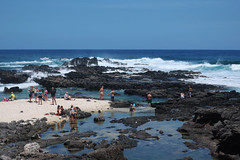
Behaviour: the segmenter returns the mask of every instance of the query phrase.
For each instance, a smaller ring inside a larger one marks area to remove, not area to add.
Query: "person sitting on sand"
[[[114,101],[115,92],[112,88],[111,91],[109,94],[106,95],[110,95],[111,93],[111,101]]]
[[[59,117],[60,113],[60,105],[57,106],[57,111],[56,115],[58,115]]]
[[[5,96],[2,101],[3,102],[8,102],[8,100]]]
[[[69,92],[66,92],[64,96],[64,99],[67,100],[72,100],[71,96],[67,93]]]
[[[60,114],[58,115],[65,115],[65,111],[62,105],[60,108]]]
[[[99,91],[100,95],[100,100],[104,99],[103,98],[104,92],[104,86],[102,86]]]
[[[8,99],[7,101],[12,101],[16,99],[15,95],[12,91],[11,94]]]
[[[152,101],[152,94],[149,92],[147,96],[147,101],[149,106],[150,105],[151,107]]]

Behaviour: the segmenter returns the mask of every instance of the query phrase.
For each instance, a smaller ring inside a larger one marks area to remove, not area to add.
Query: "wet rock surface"
[[[115,119],[110,122],[113,123],[122,123],[127,126],[129,126],[133,128],[137,128],[137,127],[142,125],[148,122],[149,122],[151,117],[144,116],[142,117],[132,117],[124,118],[117,120]]]
[[[80,108],[77,108],[77,113],[75,117],[75,118],[80,119],[86,118],[91,116],[92,114],[88,112],[81,111]],[[70,110],[66,110],[65,113],[66,111],[66,115],[70,116]]]
[[[59,67],[51,67],[47,65],[26,65],[21,69],[24,70],[31,70],[35,72],[51,73],[61,73],[57,70],[59,70]]]
[[[26,82],[29,76],[29,75],[18,72],[14,70],[1,70],[0,68],[0,82],[4,84],[11,83],[17,84],[20,83]]]
[[[153,139],[161,139],[157,136],[152,136],[144,130],[141,130],[137,131],[137,132],[130,135],[129,137],[134,139],[138,139],[145,140],[150,138]]]
[[[133,148],[137,146],[137,143],[138,141],[131,139],[124,135],[120,135],[118,139],[113,143],[117,143],[115,144],[120,145],[124,147],[125,148]]]
[[[7,93],[8,93],[15,92],[13,93],[19,92],[23,92],[21,91],[23,90],[18,87],[12,87],[10,88],[4,87],[4,91],[2,92]]]
[[[211,92],[205,91],[207,92],[200,92],[194,93],[194,94],[191,98],[187,96],[187,97],[183,99],[179,98],[170,99],[166,102],[158,103],[153,103],[151,106],[155,108],[155,112],[158,116],[171,118],[176,119],[183,121],[186,121],[191,119],[195,111],[201,108],[205,111],[204,108],[207,109],[207,108],[216,107],[220,108],[232,106],[240,106],[240,94],[234,91],[228,92]],[[211,117],[213,121],[218,121],[219,116],[218,118],[214,113],[210,113],[212,114],[208,116]]]
[[[118,145],[116,144],[112,145],[105,141],[104,140],[98,143],[94,143],[90,140],[82,139],[91,136],[96,136],[96,132],[83,132],[71,133],[67,135],[60,137],[52,139],[39,139],[34,142],[29,138],[23,141],[8,145],[4,144],[0,144],[0,151],[1,159],[38,159],[75,159],[87,159],[91,160],[100,159],[104,159],[108,160],[115,159],[120,159],[118,160],[126,159],[123,154],[124,149],[122,145]],[[50,153],[44,151],[41,149],[49,146],[57,144],[61,144],[62,142],[67,147],[69,151],[80,151],[85,147],[90,149],[91,148],[95,150],[81,156],[67,155],[58,154]],[[5,126],[5,124],[1,124],[1,128]],[[31,141],[31,143],[28,142]]]
[[[84,58],[75,58],[73,59],[69,62],[67,62],[62,65],[66,66],[70,66],[69,65],[76,67],[77,66],[89,66],[93,65],[97,66],[98,65],[98,61],[96,57],[92,58],[86,57],[82,57]]]
[[[206,89],[216,89],[216,86],[199,84],[190,83],[186,83],[181,80],[186,79],[202,76],[200,72],[187,71],[173,71],[169,72],[155,71],[147,71],[144,73],[132,74],[115,72],[113,73],[107,73],[107,71],[114,71],[118,69],[109,67],[98,66],[98,61],[96,58],[92,58],[92,59],[84,57],[85,58],[76,58],[71,61],[64,64],[68,68],[76,71],[65,74],[65,76],[51,76],[44,78],[39,79],[35,79],[35,83],[36,82],[43,86],[47,88],[56,87],[62,87],[66,88],[70,87],[83,88],[87,90],[94,90],[98,91],[100,86],[103,85],[110,90],[112,88],[116,90],[119,89],[125,89],[125,94],[146,96],[147,92],[151,91],[154,98],[155,97],[174,97],[178,96],[182,92],[187,92],[189,84],[193,87],[195,92],[202,91]],[[131,68],[127,68],[121,67],[120,70],[125,71],[131,70]]]
[[[112,147],[98,149],[88,153],[81,156],[71,155],[66,155],[51,153],[44,152],[42,153],[33,153],[35,154],[29,153],[22,153],[19,155],[18,155],[16,159],[18,160],[23,159],[31,159],[42,160],[51,159],[56,160],[69,159],[73,160],[78,159],[95,160],[99,159],[112,160],[112,159],[119,160],[126,160],[126,159],[123,154],[123,150],[122,146],[110,146]]]
[[[220,159],[239,159],[240,147],[239,143],[240,139],[240,121],[239,117],[240,115],[240,111],[239,107],[230,106],[226,107],[222,107],[218,106],[219,107],[215,107],[208,109],[201,109],[197,110],[194,114],[194,118],[190,121],[186,123],[177,130],[183,134],[183,138],[192,139],[196,142],[195,146],[201,147],[205,147],[209,148],[214,156]]]
[[[38,120],[32,124],[31,125],[30,121],[17,121],[19,122],[14,121],[10,123],[0,123],[0,131],[1,129],[0,136],[0,143],[3,144],[7,144],[11,142],[25,141],[33,138],[36,137],[36,134],[39,133],[46,131],[47,131],[48,127],[47,122],[46,124],[47,119],[45,118],[40,119],[42,120]]]
[[[95,117],[94,120],[94,122],[104,122],[105,120],[106,119],[102,116],[98,116],[100,117]]]

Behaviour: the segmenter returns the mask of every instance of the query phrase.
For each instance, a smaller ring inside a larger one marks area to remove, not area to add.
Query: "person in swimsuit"
[[[57,106],[57,103],[55,98],[56,92],[56,88],[55,90],[53,86],[51,91],[50,91],[52,99],[52,105],[54,105],[54,101]]]
[[[35,103],[37,103],[38,93],[38,87],[35,87],[34,92],[35,99]]]
[[[57,111],[56,115],[58,115],[59,117],[60,113],[60,105],[57,106]]]
[[[41,88],[38,93],[38,105],[42,105],[42,104],[43,90]]]
[[[3,102],[8,102],[8,100],[5,96],[2,101]]]
[[[192,89],[189,85],[189,96],[191,99],[192,95]]]
[[[32,99],[34,90],[33,92],[33,86],[31,86],[31,88],[30,86],[28,90],[29,96],[29,102],[33,102],[31,101]]]
[[[109,94],[106,95],[110,95],[111,93],[111,101],[114,101],[115,92],[112,88],[111,91]]]
[[[45,87],[44,90],[44,98],[46,102],[48,100],[47,93],[48,95],[48,91]]]
[[[149,106],[150,105],[151,107],[152,101],[152,94],[149,92],[147,96],[147,101]]]
[[[103,98],[104,92],[104,86],[102,86],[99,91],[100,95],[100,100],[104,99]]]
[[[60,108],[60,115],[65,115],[65,111],[62,105]]]

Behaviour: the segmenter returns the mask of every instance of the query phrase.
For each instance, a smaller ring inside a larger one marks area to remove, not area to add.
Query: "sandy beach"
[[[51,115],[48,113],[54,112],[55,114],[57,110],[57,105],[51,105],[51,100],[45,101],[44,100],[42,105],[38,105],[38,104],[33,102],[31,103],[28,102],[28,99],[22,99],[13,101],[5,102],[0,102],[0,110],[1,108],[0,117],[0,122],[7,122],[23,120],[33,120],[40,119],[44,117],[48,118],[48,123],[62,120],[64,119],[60,116]],[[98,110],[105,111],[110,109],[110,101],[105,100],[85,99],[76,99],[73,101],[61,99],[57,99],[57,104],[63,106],[65,110],[69,108],[70,108],[71,105],[78,106],[82,111],[89,112],[97,112]],[[50,115],[44,115],[47,113]]]

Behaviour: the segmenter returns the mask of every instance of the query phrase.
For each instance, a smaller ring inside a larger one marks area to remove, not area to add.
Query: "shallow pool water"
[[[181,127],[184,122],[171,120],[169,121],[151,121],[142,125],[137,128],[137,130],[143,130],[150,127],[151,129],[145,131],[154,136],[158,136],[161,138],[158,140],[154,139],[142,140],[136,139],[138,142],[137,147],[130,149],[124,149],[124,155],[130,160],[145,159],[174,160],[188,156],[192,157],[195,160],[212,160],[209,149],[202,149],[192,150],[187,148],[184,143],[185,141],[191,142],[191,140],[187,140],[183,139],[181,135],[177,130],[178,127]],[[118,119],[130,117],[143,116],[155,116],[154,109],[141,107],[136,109],[136,112],[128,112],[128,109],[123,110],[119,111],[113,111],[101,113],[95,113],[90,117],[84,119],[72,121],[68,121],[65,123],[59,123],[49,130],[41,135],[42,139],[54,138],[54,135],[58,135],[62,136],[71,132],[78,132],[92,131],[97,132],[97,135],[86,138],[84,139],[89,139],[95,142],[99,142],[104,139],[110,142],[111,141],[118,138],[120,134],[116,129],[122,129],[131,128],[121,123],[110,123],[110,121],[114,119]],[[74,152],[69,150],[62,144],[57,144],[45,148],[47,151],[55,153],[71,155],[80,155],[88,152],[93,150],[91,149],[83,148],[83,150]],[[99,116],[105,116],[105,122],[99,123],[94,123],[93,118]],[[164,131],[163,135],[159,134],[159,130]]]

